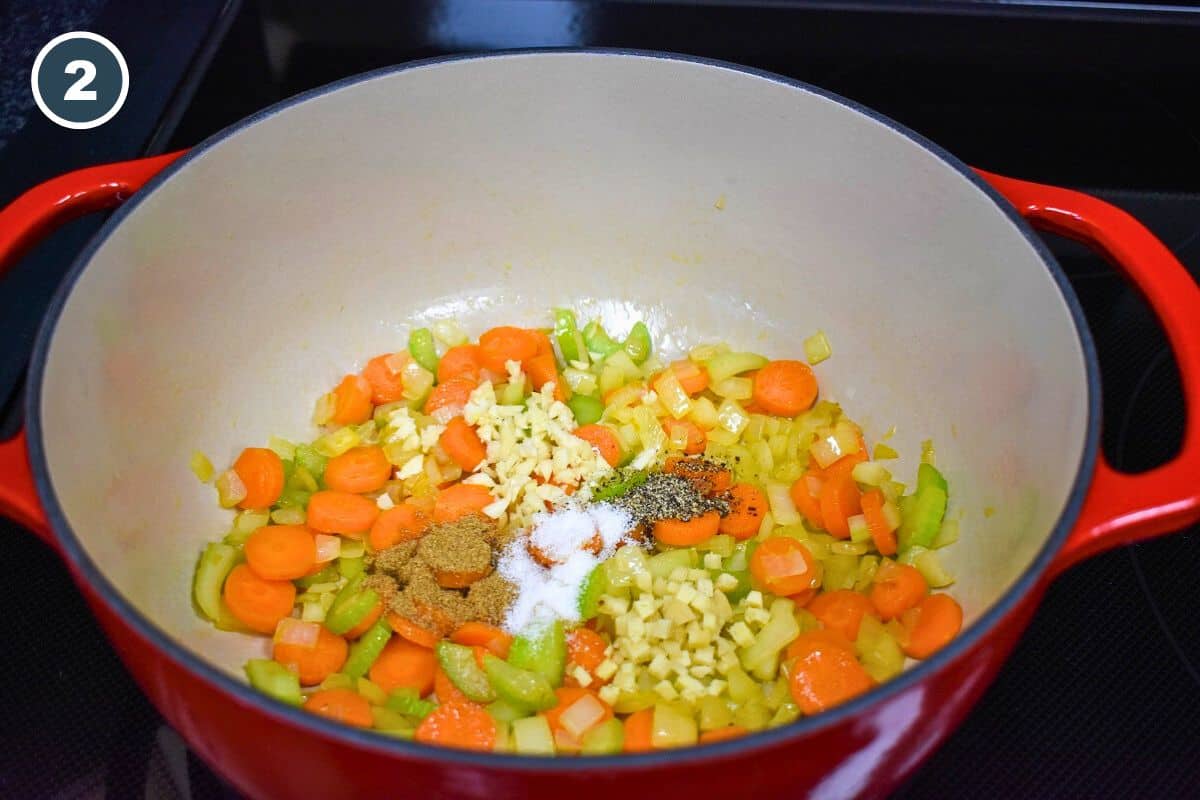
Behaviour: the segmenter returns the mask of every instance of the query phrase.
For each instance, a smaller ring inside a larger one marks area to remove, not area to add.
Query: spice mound
[[[658,520],[676,519],[686,521],[714,510],[725,516],[730,510],[727,497],[710,492],[726,490],[728,486],[716,486],[712,477],[722,467],[697,459],[685,459],[680,462],[695,466],[685,474],[661,472],[649,473],[644,480],[610,502],[626,511],[639,526],[650,526]]]

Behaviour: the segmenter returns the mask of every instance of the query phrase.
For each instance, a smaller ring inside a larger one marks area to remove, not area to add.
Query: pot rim
[[[53,532],[75,571],[129,627],[180,666],[256,710],[310,733],[381,754],[409,760],[519,772],[641,771],[662,766],[682,766],[715,759],[723,761],[794,742],[843,723],[921,683],[976,646],[1003,619],[1034,592],[1079,515],[1098,454],[1100,408],[1099,367],[1092,336],[1075,293],[1060,265],[1018,211],[966,164],[924,136],[863,105],[807,83],[767,71],[712,58],[645,49],[570,47],[566,48],[527,48],[421,59],[350,76],[282,100],[215,133],[165,168],[112,214],[77,257],[57,289],[37,335],[31,359],[25,407],[29,455],[35,482]],[[446,63],[531,56],[552,58],[573,55],[624,57],[682,62],[753,76],[830,100],[898,133],[931,154],[983,192],[1035,250],[1058,287],[1074,323],[1085,362],[1087,400],[1085,441],[1074,481],[1063,510],[1036,557],[1017,580],[976,621],[936,654],[845,704],[790,724],[725,741],[675,750],[577,759],[466,751],[416,743],[340,724],[265,696],[184,647],[135,608],[95,565],[71,527],[56,496],[47,466],[40,409],[46,358],[65,303],[93,255],[128,215],[157,188],[216,145],[259,122],[302,103],[371,80]]]

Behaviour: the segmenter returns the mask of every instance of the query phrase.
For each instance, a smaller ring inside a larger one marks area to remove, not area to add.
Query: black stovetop
[[[0,203],[24,186],[72,167],[186,145],[283,96],[366,69],[444,53],[531,46],[592,45],[672,50],[722,58],[788,74],[845,95],[905,122],[978,167],[1095,192],[1139,216],[1200,278],[1200,107],[1194,100],[1200,65],[1200,13],[1139,3],[609,2],[571,0],[426,0],[351,12],[339,4],[290,2],[196,3],[147,16],[138,2],[21,3],[0,11],[0,64],[6,72],[61,30],[92,27],[118,41],[146,89],[102,137],[56,136],[13,123],[10,75],[0,73]],[[1193,531],[1101,555],[1061,576],[995,684],[962,726],[897,796],[908,800],[957,797],[1200,797],[1200,535]],[[132,684],[53,555],[35,539],[0,521],[12,570],[0,634],[6,646],[0,665],[0,797],[225,799],[237,796],[189,751]],[[1104,449],[1116,465],[1135,471],[1160,463],[1177,449],[1183,425],[1178,376],[1161,331],[1141,300],[1105,263],[1070,243],[1051,241],[1086,311],[1100,354],[1105,412]],[[22,263],[24,278],[0,284],[0,314],[6,333],[38,315],[38,302],[97,223],[79,223]],[[9,397],[13,365],[24,361],[26,341],[16,335],[0,348],[0,405]],[[71,7],[63,17],[45,17],[47,7]]]

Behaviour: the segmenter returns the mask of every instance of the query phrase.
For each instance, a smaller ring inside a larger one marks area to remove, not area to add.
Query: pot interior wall
[[[894,425],[899,479],[913,479],[922,439],[932,438],[952,488],[952,513],[962,518],[962,539],[945,554],[970,621],[976,619],[1020,575],[1047,537],[1073,484],[1085,438],[1085,360],[1065,301],[1033,247],[983,192],[926,150],[878,121],[800,88],[712,65],[649,57],[542,53],[450,62],[374,77],[260,119],[200,155],[141,201],[96,251],[66,303],[47,359],[41,411],[53,488],[85,551],[128,599],[172,637],[230,671],[267,648],[266,641],[217,632],[195,617],[189,595],[191,572],[201,545],[226,531],[231,518],[188,470],[189,454],[200,448],[222,469],[245,444],[263,445],[270,434],[306,440],[314,398],[373,355],[403,347],[411,323],[456,316],[474,333],[493,323],[545,324],[550,306],[573,305],[619,331],[644,317],[666,350],[719,339],[777,357],[798,356],[802,338],[822,327],[833,341],[834,357],[816,368],[825,396],[840,401],[873,440]]]

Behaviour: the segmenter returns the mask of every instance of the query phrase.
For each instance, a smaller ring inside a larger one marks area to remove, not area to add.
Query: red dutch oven
[[[27,430],[0,448],[0,509],[58,550],[124,663],[163,715],[215,769],[251,797],[518,797],[878,796],[901,783],[962,719],[1002,665],[1052,577],[1084,556],[1188,525],[1200,517],[1200,290],[1163,245],[1123,211],[1080,193],[974,171],[911,131],[844,99],[775,75],[693,58],[634,52],[568,51],[444,59],[383,70],[296,97],[232,127],[189,152],[80,170],[33,188],[0,213],[0,268],[70,217],[121,205],[73,267],[40,331],[28,384]],[[542,323],[546,309],[564,303],[618,327],[644,317],[665,351],[716,339],[782,356],[818,327],[829,332],[835,356],[817,368],[822,387],[875,436],[895,424],[901,476],[912,471],[922,438],[933,437],[962,521],[962,540],[944,552],[968,621],[952,645],[873,691],[826,713],[733,741],[679,751],[587,759],[548,759],[436,749],[338,725],[260,696],[245,685],[239,666],[266,647],[261,640],[212,630],[189,605],[190,576],[198,551],[229,524],[187,467],[193,448],[223,464],[243,445],[274,435],[308,439],[311,400],[366,356],[395,349],[410,321],[457,317],[473,331],[500,322]],[[1179,363],[1189,417],[1183,449],[1173,461],[1143,474],[1120,475],[1098,454],[1099,371],[1075,295],[1030,225],[1091,244],[1132,280],[1155,308]]]

